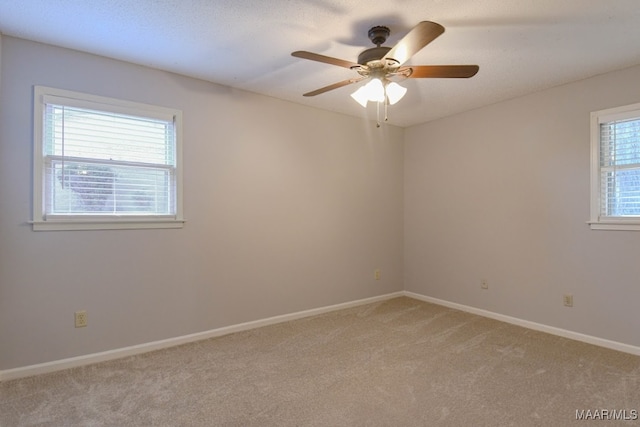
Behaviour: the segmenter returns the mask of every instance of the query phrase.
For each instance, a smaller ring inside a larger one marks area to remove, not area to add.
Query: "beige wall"
[[[589,176],[590,158],[589,113],[596,110],[640,102],[640,66],[577,82],[407,129],[405,135],[405,290],[526,320],[636,346],[640,345],[640,316],[637,311],[640,298],[640,232],[592,231],[586,223],[589,219]],[[565,308],[561,302],[563,293],[574,294],[574,308]],[[481,278],[488,280],[489,290],[480,290]]]
[[[2,71],[0,110],[0,370],[20,367],[170,338],[250,321],[400,291],[403,287],[403,174],[403,129],[387,126],[379,130],[368,122],[122,62],[4,36],[2,43]],[[27,223],[31,218],[32,89],[35,84],[183,109],[184,119],[184,207],[187,226],[178,230],[33,232]],[[80,309],[88,310],[89,327],[74,329],[73,312]],[[382,280],[373,281],[373,270],[382,270]]]

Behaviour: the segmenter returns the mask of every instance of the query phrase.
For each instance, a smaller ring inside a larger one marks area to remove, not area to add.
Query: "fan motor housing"
[[[392,48],[379,46],[377,47],[371,48],[364,51],[358,56],[358,64],[363,65],[367,65],[371,61],[376,61],[382,59],[387,53]]]

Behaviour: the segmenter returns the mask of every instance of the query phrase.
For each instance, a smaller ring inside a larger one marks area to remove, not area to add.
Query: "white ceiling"
[[[640,64],[640,0],[246,0],[0,0],[0,33],[80,50],[174,72],[306,105],[356,116],[375,117],[375,106],[365,110],[349,97],[355,86],[348,86],[313,97],[302,97],[303,93],[355,76],[355,72],[348,69],[292,57],[291,51],[305,50],[355,62],[360,51],[373,46],[367,37],[367,30],[374,25],[388,25],[392,33],[386,45],[391,46],[421,20],[436,21],[446,28],[446,32],[415,55],[406,65],[478,64],[481,71],[472,79],[409,79],[402,84],[410,89],[408,95],[389,110],[389,122],[401,126],[409,126],[602,73]]]

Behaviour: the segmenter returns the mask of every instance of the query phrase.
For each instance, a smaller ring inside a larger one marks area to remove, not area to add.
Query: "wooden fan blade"
[[[408,78],[468,78],[474,76],[479,70],[479,65],[434,65],[432,66],[413,66],[409,67],[412,71]],[[403,71],[402,69],[398,71]]]
[[[301,58],[320,62],[343,67],[350,69],[354,67],[360,67],[359,64],[340,59],[327,56],[305,51],[296,51],[291,54],[292,56]]]
[[[406,35],[385,55],[383,59],[391,59],[398,62],[401,65],[416,53],[439,36],[445,31],[444,27],[436,23],[428,21],[423,21],[418,24]]]
[[[358,78],[354,78],[342,81],[307,93],[302,95],[306,97],[315,96],[344,86],[355,83],[367,78],[368,77],[360,77]]]

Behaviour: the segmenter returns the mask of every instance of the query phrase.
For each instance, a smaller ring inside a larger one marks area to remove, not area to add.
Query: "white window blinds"
[[[163,221],[167,227],[175,228],[168,221],[182,222],[180,186],[181,176],[179,143],[181,111],[43,87],[36,87],[35,96],[36,100],[34,182],[34,224],[64,222],[96,223],[102,221],[114,223],[130,221],[126,228],[139,228],[141,221]],[[73,229],[102,228],[93,226]],[[148,224],[143,228],[158,228]],[[107,228],[124,228],[117,226],[108,226]],[[138,226],[130,225],[133,220]]]
[[[606,121],[600,124],[600,216],[609,217],[631,217],[640,216],[640,118],[629,118],[625,119]]]

